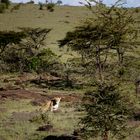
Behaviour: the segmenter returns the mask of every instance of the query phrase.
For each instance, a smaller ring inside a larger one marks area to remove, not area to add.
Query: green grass
[[[39,126],[45,125],[45,123],[30,122],[29,119],[27,119],[25,115],[20,115],[20,113],[31,113],[37,110],[38,110],[39,107],[31,105],[30,100],[17,100],[19,101],[11,100],[7,100],[3,103],[2,103],[0,108],[4,108],[7,109],[3,112],[0,112],[0,138],[3,138],[7,140],[27,140],[36,139],[40,140],[48,135],[52,134],[57,135],[66,134],[72,134],[74,129],[76,128],[78,120],[81,115],[79,112],[76,112],[74,106],[73,107],[72,103],[68,103],[62,102],[60,107],[60,111],[55,113],[51,112],[48,112],[47,114],[50,122],[53,126],[53,131],[47,132],[36,131]],[[34,116],[39,116],[41,115],[40,112],[36,112],[38,113]],[[12,115],[14,114],[19,114],[17,115]],[[29,118],[32,119],[32,118],[33,117]]]
[[[65,53],[66,51],[66,49],[62,51],[59,49],[58,45],[57,40],[63,39],[66,33],[67,32],[74,29],[74,27],[80,24],[81,20],[83,20],[83,18],[88,17],[88,11],[85,7],[81,7],[63,6],[56,6],[54,12],[49,12],[46,10],[38,10],[39,6],[40,5],[22,5],[19,10],[17,10],[11,13],[10,10],[3,14],[0,14],[0,30],[18,30],[19,27],[45,28],[51,28],[52,30],[49,34],[49,35],[45,41],[45,47],[50,47],[56,54],[60,55]],[[64,55],[63,57],[64,61],[70,55]],[[11,8],[13,7],[12,5]]]

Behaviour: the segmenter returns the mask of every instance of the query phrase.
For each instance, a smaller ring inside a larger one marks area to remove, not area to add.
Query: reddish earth
[[[80,102],[81,98],[82,97],[73,94],[71,95],[67,94],[69,95],[64,94],[57,92],[59,93],[54,93],[51,95],[47,95],[41,94],[37,92],[23,89],[18,89],[16,90],[6,90],[0,91],[0,100],[4,101],[6,99],[10,99],[14,100],[19,99],[31,99],[33,104],[35,105],[39,105],[40,103],[45,101],[46,100],[50,99],[54,97],[62,97],[62,101],[67,102]]]
[[[8,90],[0,91],[0,100],[7,99],[29,99],[42,98],[42,95],[37,93],[26,90],[20,89],[16,89],[18,90]]]

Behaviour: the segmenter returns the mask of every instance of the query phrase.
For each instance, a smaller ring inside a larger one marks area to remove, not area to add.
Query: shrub
[[[29,0],[31,1],[27,2],[27,4],[34,4],[34,1],[33,0]]]
[[[57,3],[57,5],[61,5],[63,2],[60,0],[58,0]]]
[[[19,10],[21,5],[23,4],[21,3],[20,3],[16,5],[11,9],[11,13],[12,12],[15,10]]]
[[[0,13],[4,13],[5,9],[6,9],[6,7],[5,3],[1,3],[0,6]]]
[[[134,9],[135,13],[139,13],[140,9],[140,8],[136,8]]]
[[[3,69],[3,72],[23,72],[27,71],[30,72],[34,71],[40,73],[40,72],[49,71],[50,73],[50,70],[55,69],[56,65],[59,64],[58,57],[49,49],[42,49],[40,48],[44,46],[44,41],[47,35],[50,31],[52,29],[42,29],[38,28],[34,29],[30,28],[23,28],[21,33],[13,32],[0,32],[0,66],[1,72]],[[21,39],[25,38],[24,39],[24,40]]]
[[[34,116],[31,120],[30,118],[30,122],[34,123],[38,123],[41,124],[39,123],[45,124],[43,123],[47,124],[50,124],[50,121],[48,116],[45,112],[44,114],[39,114],[38,116]]]
[[[81,119],[82,126],[81,131],[81,135],[84,137],[96,137],[101,136],[104,140],[108,140],[109,138],[109,133],[111,137],[115,137],[118,139],[122,139],[129,135],[131,129],[127,124],[127,123],[131,116],[134,109],[134,107],[132,103],[128,98],[121,95],[121,91],[119,89],[118,85],[115,85],[112,81],[100,84],[97,84],[96,89],[93,91],[89,91],[85,93],[85,96],[83,100],[83,109],[84,109],[86,113],[85,117]]]
[[[55,4],[53,3],[48,3],[46,6],[47,10],[51,12],[55,11],[54,10]]]
[[[8,0],[1,0],[1,3],[4,3],[6,6],[6,8],[7,10],[10,4],[10,1]]]

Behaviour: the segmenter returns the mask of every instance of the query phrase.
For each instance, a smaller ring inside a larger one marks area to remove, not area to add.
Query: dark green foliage
[[[30,58],[28,58],[27,63],[27,67],[31,70],[33,70],[39,73],[41,72],[48,71],[48,72],[52,69],[54,65],[58,63],[57,56],[49,49],[44,49],[40,51],[40,53],[39,51],[37,55]]]
[[[9,68],[10,66],[10,69],[13,69],[15,68],[16,69],[18,67],[19,70],[19,58],[18,60],[19,56],[18,55],[14,55],[18,53],[18,49],[16,49],[14,48],[15,51],[13,51],[13,48],[11,51],[11,46],[14,45],[15,45],[19,44],[22,40],[22,39],[26,37],[27,36],[23,33],[25,32],[20,32],[8,31],[10,32],[4,31],[0,31],[0,70],[1,72],[5,72],[5,71],[9,70]],[[17,62],[16,66],[18,66],[16,67],[13,64],[15,64]],[[12,65],[9,66],[9,65],[10,62]]]
[[[6,8],[7,10],[10,4],[10,1],[8,0],[1,0],[1,3],[4,3],[6,6]]]
[[[32,4],[36,3],[32,0],[28,1],[30,2],[27,2],[27,4]]]
[[[12,7],[10,11],[13,12],[15,10],[19,10],[22,4],[23,3],[20,3],[18,4],[13,7]]]
[[[93,137],[100,136],[104,138],[107,137],[112,136],[110,137],[115,137],[122,140],[122,139],[126,137],[129,133],[130,128],[128,128],[127,123],[130,118],[132,114],[133,109],[133,105],[129,100],[129,99],[121,95],[117,85],[112,84],[114,83],[107,82],[105,83],[98,83],[95,90],[86,92],[84,97],[83,100],[83,108],[86,112],[86,113],[85,117],[81,119],[82,126],[81,131],[81,135],[85,137]]]
[[[78,52],[81,56],[81,58],[85,64],[90,67],[89,70],[92,66],[94,71],[90,72],[96,74],[91,76],[97,76],[100,80],[102,80],[107,76],[112,76],[112,73],[116,78],[116,70],[119,76],[123,76],[125,73],[121,71],[124,66],[124,60],[129,56],[128,52],[132,51],[136,48],[134,47],[139,44],[136,40],[137,36],[137,29],[134,29],[133,23],[134,23],[133,15],[127,9],[119,8],[116,7],[118,3],[109,8],[104,5],[97,2],[99,4],[94,8],[97,8],[93,10],[91,4],[90,6],[90,2],[88,7],[91,12],[93,12],[93,18],[88,19],[81,25],[75,28],[75,30],[67,33],[65,38],[64,39],[59,41],[59,46],[62,47],[66,45],[73,50]],[[111,72],[110,74],[108,73]]]
[[[0,3],[0,13],[4,13],[6,8],[6,4],[4,3]]]
[[[16,72],[21,71],[19,72],[27,71],[29,72],[34,71],[40,73],[40,72],[49,71],[49,70],[54,68],[54,64],[55,65],[59,64],[57,56],[49,49],[41,49],[44,45],[44,41],[47,35],[50,31],[52,29],[42,29],[38,28],[34,29],[30,28],[21,28],[22,32],[14,33],[16,32],[1,32],[0,34],[1,58],[0,57],[1,68],[0,66],[1,71],[5,71]],[[24,40],[21,39],[25,38],[24,39]]]
[[[53,12],[54,10],[55,4],[53,3],[50,3],[46,4],[46,7],[48,11]]]
[[[20,28],[27,36],[26,40],[28,41],[23,42],[22,45],[27,47],[28,46],[29,46],[35,49],[40,49],[43,45],[44,47],[44,40],[46,39],[47,35],[51,30],[52,29],[48,29],[34,28]]]
[[[24,32],[19,32],[9,31],[11,32],[4,31],[0,31],[0,54],[9,46],[7,45],[14,43],[15,44],[19,44],[19,43],[22,39],[26,37],[26,36]]]
[[[140,12],[140,8],[136,8],[134,9],[135,13],[139,13]]]
[[[50,124],[50,122],[47,114],[45,113],[43,114],[39,114],[38,116],[34,116],[31,120],[30,118],[30,122],[35,123],[37,123],[42,124],[40,123],[45,124]]]

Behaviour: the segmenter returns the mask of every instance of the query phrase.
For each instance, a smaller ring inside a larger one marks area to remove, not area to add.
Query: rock
[[[48,131],[52,130],[53,126],[49,124],[42,126],[41,126],[36,130],[38,131]]]

